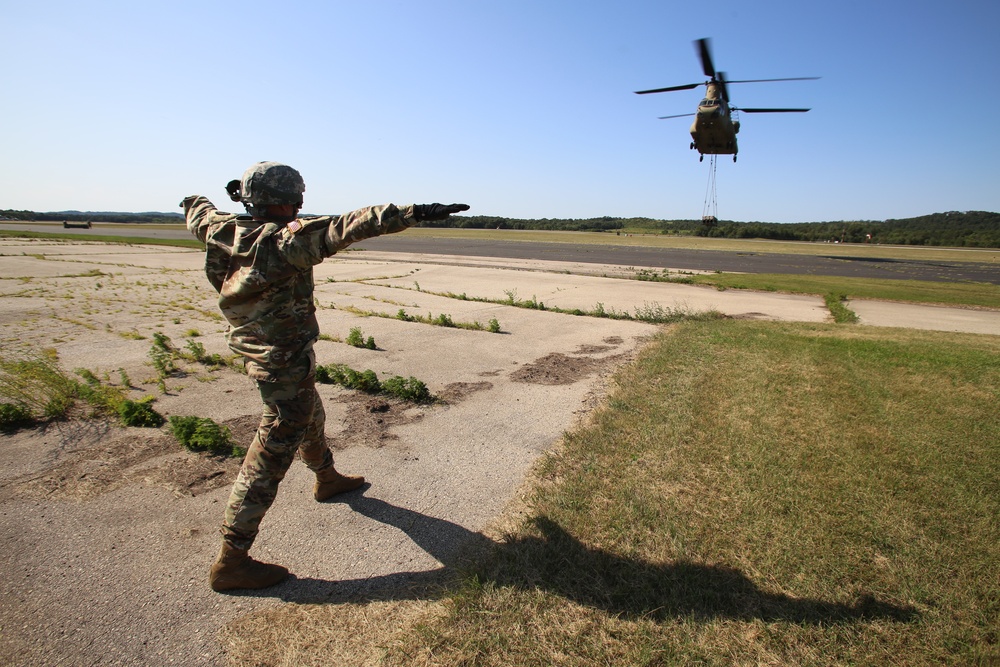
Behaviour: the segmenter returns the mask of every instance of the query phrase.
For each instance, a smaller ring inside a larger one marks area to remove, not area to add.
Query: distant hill
[[[991,248],[1000,248],[1000,213],[977,211],[953,211],[903,219],[789,223],[650,219],[605,217],[582,219],[523,219],[494,216],[456,216],[444,221],[426,222],[421,226],[452,228],[563,230],[569,231],[626,232],[735,238],[752,238],[822,242],[875,243],[905,245]],[[65,211],[39,213],[31,211],[0,210],[0,219],[49,221],[139,223],[177,223],[183,221],[182,213]]]

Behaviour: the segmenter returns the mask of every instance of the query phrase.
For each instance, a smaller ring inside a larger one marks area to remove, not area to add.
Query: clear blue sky
[[[305,212],[336,213],[375,203],[467,202],[473,214],[531,218],[596,217],[700,218],[705,201],[709,164],[688,148],[690,118],[657,121],[657,116],[694,111],[704,89],[639,96],[632,91],[704,81],[692,40],[711,36],[715,65],[731,79],[821,76],[817,81],[733,85],[729,95],[738,107],[812,107],[808,114],[743,114],[738,164],[720,156],[717,174],[718,214],[723,220],[788,222],[899,218],[952,210],[1000,210],[1000,38],[1000,4],[993,0],[690,1],[402,0],[95,2],[1,0],[0,209],[140,211],[175,211],[182,196],[198,192],[233,211],[222,186],[257,160],[274,160],[298,167],[307,182]]]

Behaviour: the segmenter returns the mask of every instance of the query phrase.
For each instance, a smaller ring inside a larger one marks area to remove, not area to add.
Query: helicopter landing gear
[[[733,162],[735,163],[737,160],[737,156],[735,153],[733,156]]]
[[[695,143],[693,142],[692,141],[689,147],[691,149],[695,149]]]
[[[700,155],[699,156],[699,162],[702,162],[704,157],[704,155],[702,154]]]

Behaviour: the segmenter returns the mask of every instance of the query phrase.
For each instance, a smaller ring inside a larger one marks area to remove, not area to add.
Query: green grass
[[[852,664],[879,665],[995,664],[1000,658],[1000,436],[1000,340],[996,337],[736,321],[687,322],[661,337],[617,377],[617,388],[590,425],[567,435],[564,447],[545,461],[525,518],[469,565],[460,584],[445,596],[444,615],[417,628],[389,650],[385,664],[410,664],[418,656],[434,656],[433,665]]]
[[[80,242],[98,242],[131,245],[145,245],[166,246],[203,249],[205,245],[196,239],[171,239],[116,236],[109,235],[73,234],[25,231],[0,230],[0,238],[26,238],[59,239]]]
[[[820,255],[835,257],[852,257],[981,262],[997,262],[1000,257],[1000,249],[979,249],[859,244],[833,244],[751,239],[729,239],[678,235],[644,234],[628,236],[602,232],[452,229],[444,228],[411,228],[406,234],[428,238],[453,238],[512,242],[521,241],[647,247],[677,248],[733,252]]]
[[[721,289],[740,289],[821,295],[836,293],[851,299],[873,299],[958,306],[973,306],[1000,309],[1000,285],[986,283],[964,282],[955,283],[908,280],[877,280],[843,277],[775,274],[712,273],[714,274],[686,275],[673,274],[655,279],[670,282],[714,286]],[[650,280],[650,274],[641,274],[639,279]]]
[[[829,293],[823,296],[825,303],[835,322],[841,324],[846,323],[851,324],[859,322],[859,317],[844,304],[846,296],[841,294]]]

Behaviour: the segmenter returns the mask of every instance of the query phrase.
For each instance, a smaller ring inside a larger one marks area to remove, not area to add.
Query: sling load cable
[[[717,222],[717,216],[716,172],[716,155],[710,155],[709,174],[708,182],[703,209],[703,222]]]

